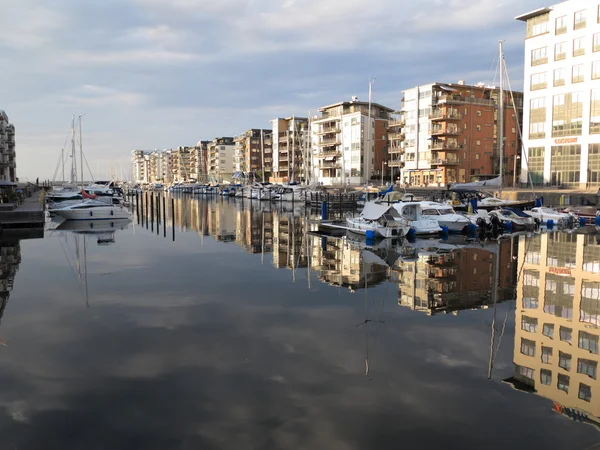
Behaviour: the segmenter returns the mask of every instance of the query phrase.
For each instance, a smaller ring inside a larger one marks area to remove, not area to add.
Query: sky
[[[250,128],[270,128],[272,118],[315,114],[320,106],[356,97],[367,100],[369,79],[374,79],[372,100],[399,110],[402,90],[430,82],[497,83],[498,39],[505,40],[505,53],[513,89],[522,88],[525,23],[515,21],[514,16],[548,5],[544,0],[379,0],[371,2],[352,0],[18,0],[0,13],[0,68],[0,105],[16,128],[17,150],[17,174],[22,181],[61,179],[60,155],[68,140],[73,114],[82,116],[82,144],[93,178],[126,177],[130,172],[130,154],[133,149],[161,149],[187,145],[219,136],[235,136]]]

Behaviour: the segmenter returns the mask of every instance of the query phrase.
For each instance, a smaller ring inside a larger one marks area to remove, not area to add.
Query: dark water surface
[[[169,218],[167,234],[132,223],[111,233],[50,230],[43,239],[19,241],[2,237],[2,314],[0,330],[0,449],[442,449],[587,449],[600,442],[600,384],[596,378],[578,373],[578,359],[585,358],[591,368],[600,357],[588,348],[600,332],[600,245],[596,234],[551,234],[512,237],[497,244],[466,248],[432,241],[428,245],[365,249],[363,244],[306,235],[311,222],[302,212],[278,211],[278,206],[242,206],[239,201],[176,200],[176,237],[173,243]],[[570,370],[560,368],[559,351],[573,355]],[[553,360],[542,367],[542,347],[554,347]],[[571,378],[567,393],[557,387],[560,373]],[[571,342],[558,336],[560,327],[573,330]],[[552,372],[550,385],[541,383],[542,369]],[[544,324],[555,326],[553,339],[543,334]],[[579,398],[587,385],[592,393],[589,401]],[[581,349],[579,335],[592,338]]]

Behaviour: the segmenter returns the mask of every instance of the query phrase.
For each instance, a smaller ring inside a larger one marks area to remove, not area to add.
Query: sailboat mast
[[[500,69],[500,81],[498,119],[498,132],[499,158],[500,186],[500,191],[501,193],[504,182],[503,161],[504,131],[504,65],[503,42],[502,40],[499,41]]]
[[[79,122],[79,134],[80,154],[81,178],[82,187],[83,189],[84,179],[83,156],[82,137],[82,115],[78,116]]]
[[[77,178],[76,165],[76,161],[75,138],[75,116],[73,113],[72,120],[72,124],[71,155],[71,182],[76,182]]]

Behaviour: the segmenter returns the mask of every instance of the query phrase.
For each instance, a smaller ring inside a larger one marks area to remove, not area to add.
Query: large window
[[[552,347],[548,347],[542,346],[541,353],[541,359],[542,363],[547,364],[551,364],[552,362],[553,349]]]
[[[573,136],[580,136],[582,133],[583,107],[583,100],[584,96],[583,92],[572,92],[570,93],[553,95],[552,130],[552,137]]]
[[[589,144],[588,163],[588,183],[592,186],[600,186],[600,144]],[[592,248],[584,250],[584,255],[589,252],[590,256],[587,260],[584,256],[584,270],[594,273],[600,273],[600,260],[597,256],[600,252],[599,246],[589,246]],[[594,124],[594,133],[590,132],[592,134],[596,134],[600,133],[600,118],[599,116]],[[591,255],[596,252],[596,256],[594,259]]]
[[[571,366],[572,356],[569,354],[559,351],[559,367],[567,371],[571,371]]]
[[[527,38],[532,37],[543,34],[548,32],[549,12],[532,18],[527,21],[527,27],[526,36]]]
[[[547,63],[548,62],[547,47],[542,47],[532,50],[531,55],[531,65],[534,66]]]
[[[546,108],[546,99],[542,97],[538,98],[531,99],[530,104],[530,133],[529,138],[534,139],[545,138]]]
[[[528,150],[527,166],[529,175],[533,184],[542,184],[544,181],[544,163],[545,147],[529,147]]]
[[[521,341],[521,353],[528,356],[535,356],[536,350],[535,341],[530,340],[522,338]]]
[[[567,24],[568,20],[566,14],[565,16],[561,16],[556,18],[555,21],[555,34],[558,35],[566,33],[567,29]]]
[[[573,41],[573,57],[581,56],[585,54],[585,42],[583,37],[578,37],[580,38],[575,38]]]
[[[583,281],[582,286],[581,299],[580,322],[587,323],[598,326],[600,326],[600,283],[597,282]]]
[[[600,89],[591,89],[590,112],[590,134],[600,134]]]
[[[523,274],[523,298],[522,303],[524,309],[538,309],[539,289],[539,272],[530,270],[525,270]],[[537,330],[537,318],[536,320],[536,332]]]
[[[560,336],[560,340],[566,342],[570,344],[572,343],[572,329],[566,327],[560,326],[559,332]]]
[[[541,384],[546,385],[551,385],[552,381],[552,373],[550,370],[546,369],[541,369],[540,372],[540,380]]]
[[[555,44],[554,53],[554,60],[557,61],[566,59],[567,51],[567,43],[566,41],[564,42],[557,43]]]
[[[544,312],[555,316],[568,319],[572,319],[573,315],[573,300],[575,287],[574,284],[574,279],[569,277],[563,277],[551,274],[547,274],[546,279],[546,283],[544,307]]]
[[[554,324],[545,323],[543,326],[543,329],[542,334],[547,337],[551,339],[555,338],[554,337]]]
[[[586,26],[586,10],[583,10],[575,12],[574,17],[574,28],[575,30],[583,28]]]
[[[590,360],[586,359],[580,358],[579,357],[577,367],[577,372],[588,376],[593,379],[597,379],[597,365],[598,365],[597,361]]]
[[[577,64],[579,65],[574,65],[572,68],[572,83],[576,83],[583,82],[584,80],[584,64]]]
[[[547,87],[547,76],[546,72],[541,72],[543,73],[539,73],[533,74],[531,76],[531,85],[530,90],[536,90],[543,89]]]
[[[580,383],[578,395],[578,398],[583,400],[586,401],[590,402],[592,397],[591,387],[582,383]]]
[[[600,60],[596,61],[593,61],[592,64],[591,78],[594,79],[600,79]]]
[[[522,319],[521,329],[528,332],[533,333],[537,332],[538,321],[537,318],[532,318],[524,315],[523,314]]]
[[[583,331],[579,331],[578,346],[580,348],[588,351],[593,354],[599,354],[599,343],[600,339],[598,335],[596,335]]]
[[[596,33],[593,35],[592,42],[592,51],[595,52],[600,51],[600,33]]]
[[[569,390],[570,378],[568,375],[560,374],[558,374],[557,379],[557,387],[558,389],[568,393]]]

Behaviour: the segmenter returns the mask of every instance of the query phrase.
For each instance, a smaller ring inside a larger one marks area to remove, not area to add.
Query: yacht
[[[105,202],[94,199],[87,199],[80,202],[56,209],[53,210],[54,214],[68,220],[105,220],[124,219],[130,217],[130,213],[127,208],[121,205],[109,204]]]
[[[59,202],[69,200],[78,200],[82,199],[81,190],[79,187],[74,184],[64,184],[60,189],[52,190],[46,194],[46,200],[49,202]]]
[[[419,202],[423,216],[426,216],[437,221],[439,225],[447,227],[448,231],[458,233],[462,232],[470,222],[468,218],[460,214],[457,214],[451,206],[445,205],[441,203],[426,201]]]
[[[527,230],[535,229],[535,223],[532,217],[520,211],[504,208],[506,209],[498,209],[489,212],[490,219],[495,218],[497,219],[506,226],[510,223],[510,225],[514,231]]]
[[[274,189],[274,191],[271,196],[271,200],[284,201],[305,201],[308,191],[308,187],[303,185],[295,184],[290,184],[288,185],[280,186]]]
[[[566,225],[571,222],[573,222],[577,218],[575,214],[571,213],[560,212],[554,209],[547,207],[542,206],[533,208],[529,211],[527,213],[536,220],[542,225],[546,225],[549,220],[552,220],[555,224],[560,225]]]
[[[421,209],[421,202],[401,202],[392,204],[392,207],[402,216],[409,220],[409,224],[415,231],[415,235],[428,236],[439,234],[442,230],[437,220],[435,220],[424,215]]]
[[[390,238],[391,237],[401,237],[406,235],[410,231],[411,227],[408,220],[404,218],[390,205],[383,205],[372,202],[367,202],[359,216],[346,218],[346,223],[348,231],[368,236],[372,233],[372,237]]]

